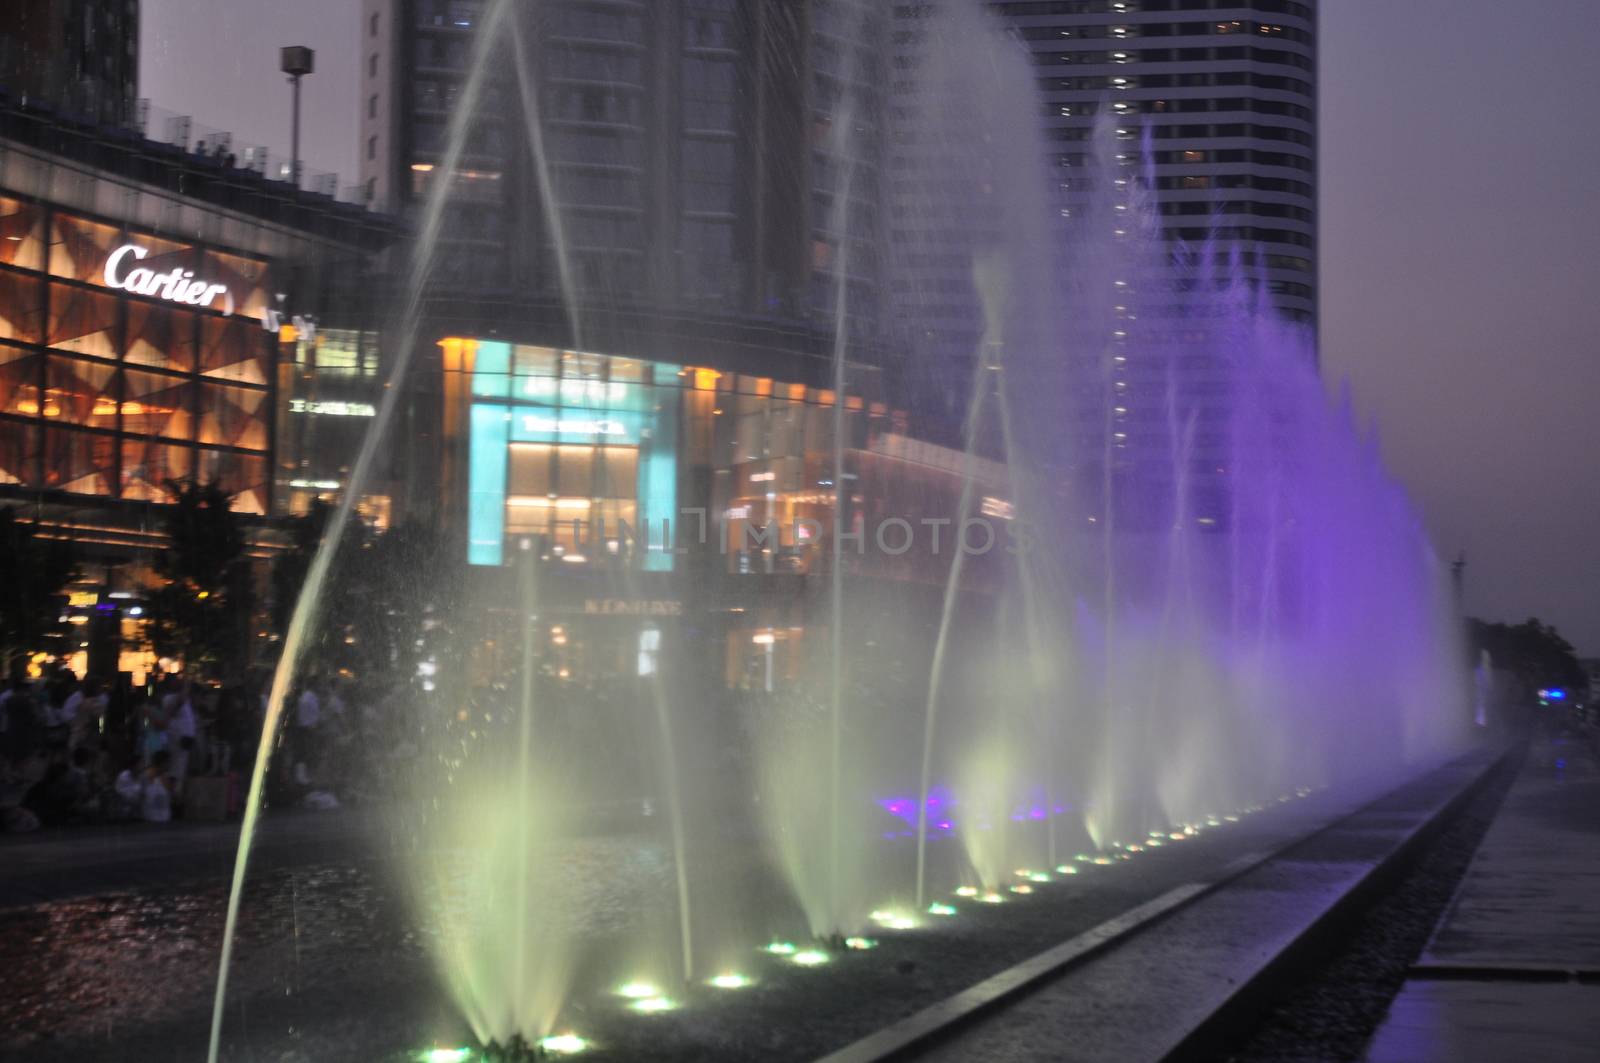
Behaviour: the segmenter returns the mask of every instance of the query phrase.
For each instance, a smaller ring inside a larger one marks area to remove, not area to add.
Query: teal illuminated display
[[[676,517],[678,387],[605,379],[601,371],[612,364],[606,356],[565,354],[548,349],[516,346],[500,341],[476,341],[470,389],[468,499],[468,563],[496,567],[506,563],[505,550],[509,488],[510,449],[517,444],[629,447],[638,450],[636,538],[644,550],[641,566],[650,571],[672,571],[674,559],[670,538]],[[678,365],[654,364],[654,379],[677,380]],[[561,376],[561,368],[582,360],[582,375]]]

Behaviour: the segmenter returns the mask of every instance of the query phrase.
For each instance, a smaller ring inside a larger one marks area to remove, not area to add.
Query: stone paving
[[[1520,774],[1482,844],[1458,892],[1370,1046],[1367,1063],[1471,1063],[1533,1058],[1545,1063],[1600,1060],[1600,765],[1593,746],[1574,736],[1549,732],[1533,739]]]

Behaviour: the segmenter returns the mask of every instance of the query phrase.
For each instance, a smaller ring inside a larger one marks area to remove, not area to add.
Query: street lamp
[[[300,186],[299,142],[300,120],[300,83],[302,76],[312,73],[314,69],[314,53],[311,48],[303,46],[288,46],[281,48],[281,71],[288,75],[293,89],[293,106],[290,180],[297,190]]]

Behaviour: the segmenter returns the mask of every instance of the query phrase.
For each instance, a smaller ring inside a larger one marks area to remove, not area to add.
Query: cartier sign
[[[222,313],[232,314],[234,309],[233,298],[226,285],[195,278],[194,272],[180,268],[159,272],[140,266],[129,266],[148,257],[148,249],[135,244],[126,244],[113,251],[106,261],[103,273],[104,282],[112,288],[192,306],[214,308],[220,296]]]

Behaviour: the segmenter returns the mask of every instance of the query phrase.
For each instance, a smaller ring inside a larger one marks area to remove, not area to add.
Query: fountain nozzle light
[[[589,1042],[571,1032],[544,1037],[531,1044],[522,1034],[515,1034],[503,1044],[493,1040],[482,1048],[480,1058],[486,1063],[525,1063],[576,1054],[589,1047]],[[473,1058],[469,1049],[455,1050],[466,1054],[449,1057],[463,1060]],[[424,1060],[430,1060],[434,1058],[431,1052]]]

